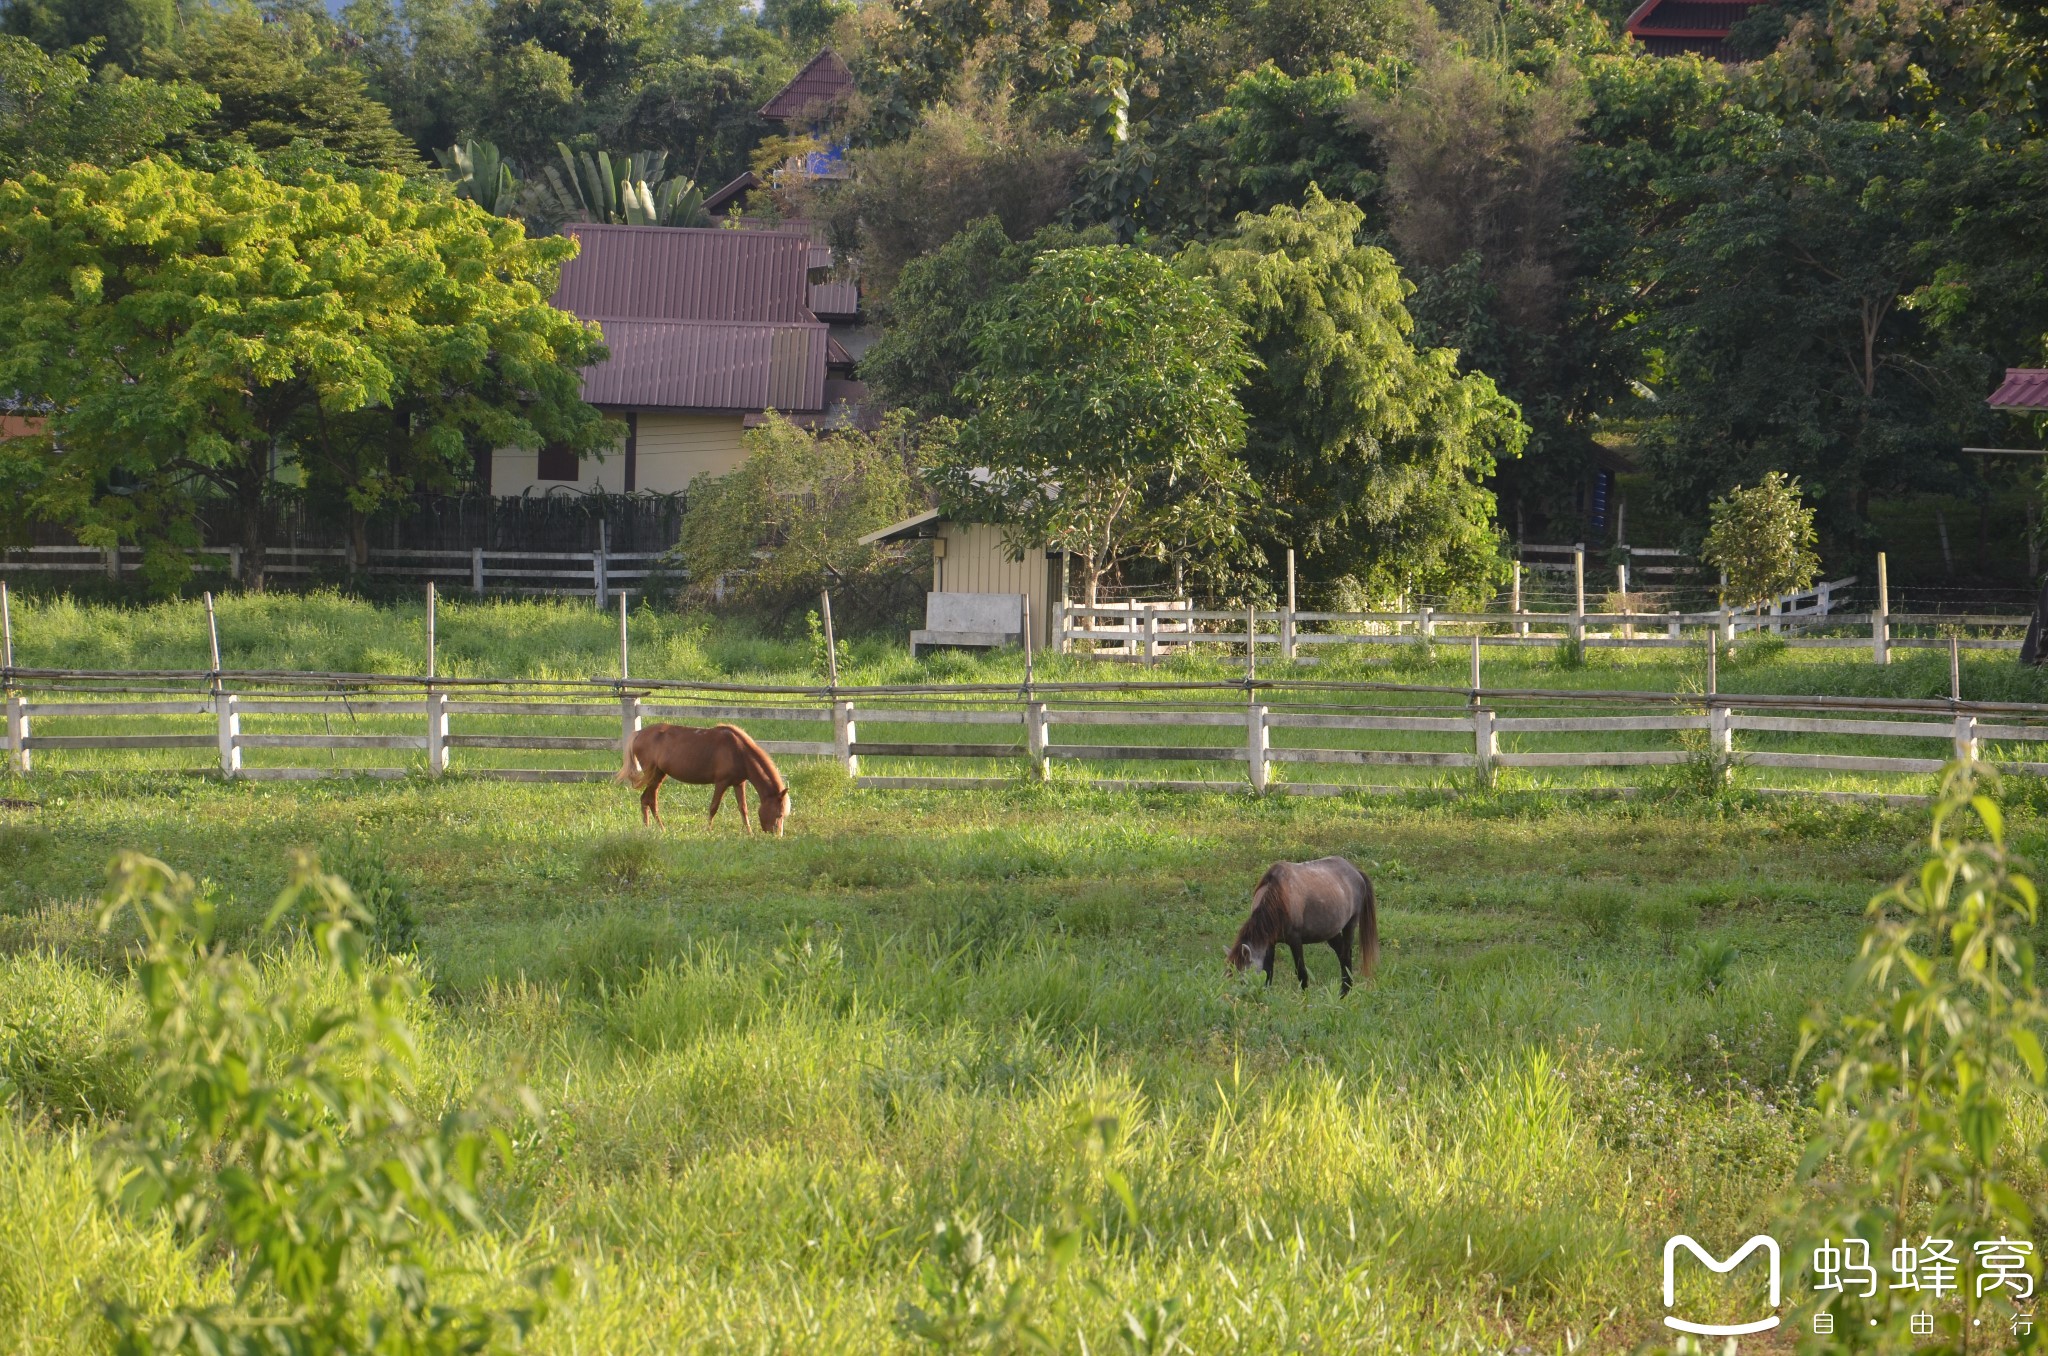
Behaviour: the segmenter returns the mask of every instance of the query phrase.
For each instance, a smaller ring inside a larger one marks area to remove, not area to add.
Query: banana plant
[[[519,182],[493,142],[473,139],[444,149],[436,149],[435,155],[452,180],[457,195],[469,199],[493,215],[513,216]]]
[[[689,178],[666,178],[666,151],[638,152],[615,159],[607,152],[575,152],[557,142],[562,167],[548,166],[545,171],[556,211],[564,218],[616,224],[678,226],[709,226],[701,191]]]

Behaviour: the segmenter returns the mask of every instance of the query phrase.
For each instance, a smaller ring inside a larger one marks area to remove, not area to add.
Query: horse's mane
[[[1277,866],[1269,869],[1254,890],[1252,911],[1240,929],[1232,946],[1233,953],[1248,943],[1257,946],[1270,944],[1282,933],[1284,922],[1284,906],[1281,899],[1281,881]]]
[[[788,793],[788,786],[777,766],[764,749],[748,734],[736,725],[722,724],[718,728],[730,732],[745,750],[752,765],[778,796]]]

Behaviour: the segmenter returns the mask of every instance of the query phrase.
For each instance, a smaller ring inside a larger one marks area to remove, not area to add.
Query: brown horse
[[[790,790],[770,756],[747,733],[728,723],[706,728],[653,724],[635,733],[625,746],[623,766],[616,779],[640,790],[644,826],[650,814],[661,825],[657,799],[658,788],[665,777],[687,784],[709,784],[715,788],[706,824],[714,820],[727,789],[735,792],[744,831],[747,827],[746,785],[751,784],[758,794],[761,829],[781,836],[790,805]]]
[[[1341,992],[1347,995],[1352,986],[1352,948],[1356,939],[1359,977],[1370,977],[1379,954],[1375,897],[1372,882],[1344,857],[1333,856],[1302,863],[1275,863],[1255,887],[1252,910],[1227,954],[1233,969],[1262,968],[1269,985],[1273,978],[1276,943],[1291,948],[1296,973],[1304,990],[1309,985],[1302,945],[1328,942],[1336,952],[1341,969]]]

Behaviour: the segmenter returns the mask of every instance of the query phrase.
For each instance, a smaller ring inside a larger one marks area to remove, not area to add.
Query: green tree
[[[1935,166],[1936,144],[1922,129],[1902,124],[1853,122],[1801,113],[1787,117],[1730,110],[1725,150],[1668,183],[1674,206],[1647,246],[1663,292],[1648,326],[1661,343],[1666,373],[1642,456],[1665,507],[1695,521],[1714,492],[1774,469],[1797,475],[1816,505],[1823,534],[1837,549],[1861,546],[1866,534],[1872,495],[1955,489],[1959,446],[1992,427],[1982,404],[1998,366],[1912,301],[1936,276],[1915,185]]]
[[[388,110],[368,94],[363,76],[352,68],[323,58],[318,37],[303,24],[266,24],[253,13],[227,12],[191,24],[173,49],[153,50],[145,64],[145,74],[194,83],[214,93],[220,106],[199,129],[208,135],[244,143],[259,151],[274,151],[303,139],[333,152],[357,167],[415,172],[423,168],[418,150],[393,126]]]
[[[124,164],[183,135],[215,110],[218,101],[194,84],[118,76],[96,80],[79,54],[48,55],[25,38],[0,36],[0,178],[17,177],[33,172],[58,173],[76,161],[110,167]]]
[[[107,61],[127,71],[134,71],[145,49],[168,43],[176,30],[179,12],[178,0],[6,0],[0,7],[0,32],[29,39],[48,52],[56,54],[94,44]]]
[[[580,370],[604,354],[595,331],[546,303],[573,241],[527,239],[519,224],[492,217],[440,189],[384,174],[343,182],[311,170],[289,185],[244,165],[205,173],[157,157],[114,172],[79,165],[59,177],[0,182],[0,387],[53,408],[46,434],[4,443],[11,510],[65,525],[94,546],[138,541],[145,549],[145,576],[165,588],[184,578],[201,508],[217,503],[234,517],[252,587],[262,588],[270,513],[306,479],[373,505],[434,468],[466,466],[472,447],[563,443],[583,452],[611,444],[617,429],[580,400]]]
[[[1807,588],[1818,575],[1820,561],[1815,549],[1814,511],[1802,501],[1799,482],[1773,470],[1751,489],[1737,488],[1711,505],[1711,524],[1701,549],[1701,558],[1727,573],[1726,601],[1737,606],[1760,605],[1781,594]]]
[[[931,476],[948,506],[980,520],[1005,524],[1009,537],[1074,553],[1082,562],[1091,606],[1103,578],[1132,555],[1190,562],[1198,573],[1217,569],[1237,548],[1254,486],[1239,455],[1245,441],[1245,416],[1235,396],[1250,363],[1238,321],[1203,286],[1151,255],[1128,247],[1096,246],[1047,252],[974,338],[978,361],[969,383],[977,407],[957,438],[937,455]]]
[[[850,427],[817,435],[776,414],[745,435],[747,459],[731,473],[693,484],[675,551],[699,595],[709,598],[718,590],[756,609],[782,614],[816,601],[818,590],[828,588],[851,617],[880,617],[901,602],[905,575],[890,548],[861,545],[859,537],[910,515],[923,500],[915,474],[920,440],[905,412],[896,412],[873,434]]]
[[[1296,545],[1329,575],[1348,575],[1387,592],[1410,581],[1434,591],[1484,595],[1502,571],[1493,495],[1485,485],[1499,457],[1517,455],[1527,434],[1516,409],[1482,374],[1460,375],[1455,352],[1416,349],[1404,300],[1412,290],[1386,251],[1359,243],[1365,215],[1352,204],[1330,202],[1311,184],[1304,206],[1240,217],[1235,232],[1213,244],[1192,246],[1178,260],[1183,271],[1206,280],[1243,324],[1255,363],[1243,399],[1249,425],[1245,461],[1262,494],[1256,537],[1270,551]]]
[[[1044,227],[1024,242],[1011,241],[998,218],[990,215],[974,222],[935,251],[909,261],[896,285],[877,306],[881,335],[862,357],[859,371],[873,393],[885,403],[926,416],[968,417],[973,407],[971,398],[961,387],[974,364],[975,338],[998,301],[1029,275],[1034,259],[1052,250],[1107,242],[1104,231],[1081,233],[1059,226]]]

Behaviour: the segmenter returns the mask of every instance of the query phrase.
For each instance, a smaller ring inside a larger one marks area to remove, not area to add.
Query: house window
[[[574,482],[580,478],[580,459],[572,450],[557,444],[550,444],[542,447],[539,453],[536,478],[545,481],[565,481]]]

